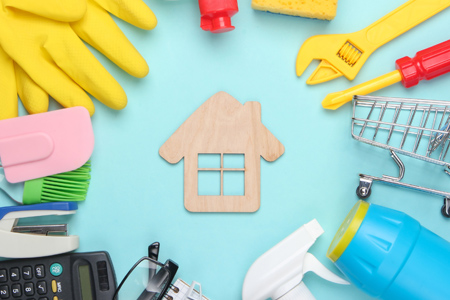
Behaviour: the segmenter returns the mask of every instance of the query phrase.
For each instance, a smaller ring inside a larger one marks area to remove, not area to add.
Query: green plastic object
[[[24,185],[23,200],[23,205],[63,201],[85,201],[90,181],[90,173],[91,169],[90,160],[87,163],[78,169],[72,171],[32,180],[26,181]]]

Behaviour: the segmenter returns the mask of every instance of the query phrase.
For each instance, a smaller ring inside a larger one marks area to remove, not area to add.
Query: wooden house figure
[[[261,106],[259,102],[248,102],[244,105],[225,92],[218,92],[209,99],[196,110],[176,131],[162,146],[159,151],[160,156],[170,163],[176,164],[184,157],[184,199],[186,209],[193,212],[254,212],[260,208],[260,156],[269,161],[274,161],[284,153],[284,147],[261,122]],[[220,174],[221,187],[220,194],[210,195],[199,195],[198,186],[199,172],[215,171]],[[224,195],[224,174],[228,172],[244,172],[244,195]],[[199,155],[212,154],[220,156],[220,165],[212,168],[202,168],[199,164]],[[244,166],[237,168],[230,168],[224,164],[226,157],[232,154],[238,154],[243,155]]]

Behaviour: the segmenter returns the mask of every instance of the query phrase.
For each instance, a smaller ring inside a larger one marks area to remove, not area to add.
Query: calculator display
[[[90,274],[90,269],[89,265],[80,265],[79,268],[80,286],[81,288],[82,300],[93,300],[92,287],[92,283],[91,285],[92,280]]]

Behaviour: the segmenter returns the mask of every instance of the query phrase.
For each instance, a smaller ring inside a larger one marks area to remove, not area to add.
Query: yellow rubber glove
[[[72,22],[80,20],[84,15],[86,11],[86,0],[46,0],[42,1],[28,0],[3,0],[3,6],[6,8],[14,8],[32,13],[36,15],[59,21],[66,22]]]
[[[3,93],[0,98],[0,120],[1,120],[18,116],[18,106],[17,95],[19,94],[25,107],[29,113],[35,113],[49,110],[48,109],[48,94],[37,85],[34,82],[20,67],[11,60],[1,47],[0,48],[0,75],[0,90]]]
[[[145,77],[148,73],[148,66],[144,59],[133,46],[115,23],[108,13],[109,12],[129,23],[143,29],[152,30],[157,25],[156,15],[140,0],[88,0],[87,7],[85,0],[47,0],[38,4],[33,0],[3,0],[4,6],[24,10],[37,15],[66,22],[72,22],[72,27],[81,38],[101,52],[125,71],[136,77]],[[40,113],[48,110],[48,96],[18,65],[14,63],[18,92],[25,107],[29,113]],[[85,106],[93,115],[93,105],[86,99],[85,104],[76,104]],[[17,112],[11,112],[5,116],[6,110],[0,118],[17,116]],[[64,106],[70,106],[69,102],[56,100]]]
[[[107,106],[116,109],[121,109],[125,107],[127,102],[125,93],[118,83],[103,67],[89,51],[67,23],[62,23],[18,10],[5,7],[4,0],[0,0],[0,45],[3,49],[33,80],[39,86],[65,107],[82,106],[86,107],[92,115],[95,109],[90,97],[82,90],[84,89]],[[32,104],[31,100],[26,102]]]
[[[0,120],[6,119],[17,115],[18,106],[17,101],[17,92],[15,75],[14,68],[14,63],[4,51],[0,46],[0,92],[2,93],[0,97]]]
[[[137,27],[148,30],[153,29],[157,24],[157,19],[149,7],[141,0],[87,0],[87,11],[83,18],[79,21],[70,24],[79,37],[102,53],[126,72],[133,76],[140,78],[144,77],[149,73],[149,68],[145,60],[139,53],[116,24],[109,14],[110,13]]]
[[[0,75],[0,91],[3,91],[0,97],[0,120],[18,116],[18,110],[17,96],[18,94],[26,110],[31,114],[44,112],[48,110],[49,102],[48,94],[40,87],[15,63],[10,58],[0,46],[0,70],[5,70]],[[86,11],[86,0],[46,0],[44,3],[31,0],[4,0],[4,7],[14,7],[31,13],[65,22],[72,22],[77,21],[83,17]]]

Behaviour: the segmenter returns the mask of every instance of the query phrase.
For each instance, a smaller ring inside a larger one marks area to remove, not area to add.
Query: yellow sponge
[[[257,10],[268,11],[273,13],[277,13],[296,16],[329,20],[333,19],[336,15],[337,5],[338,0],[252,0],[252,8]]]

